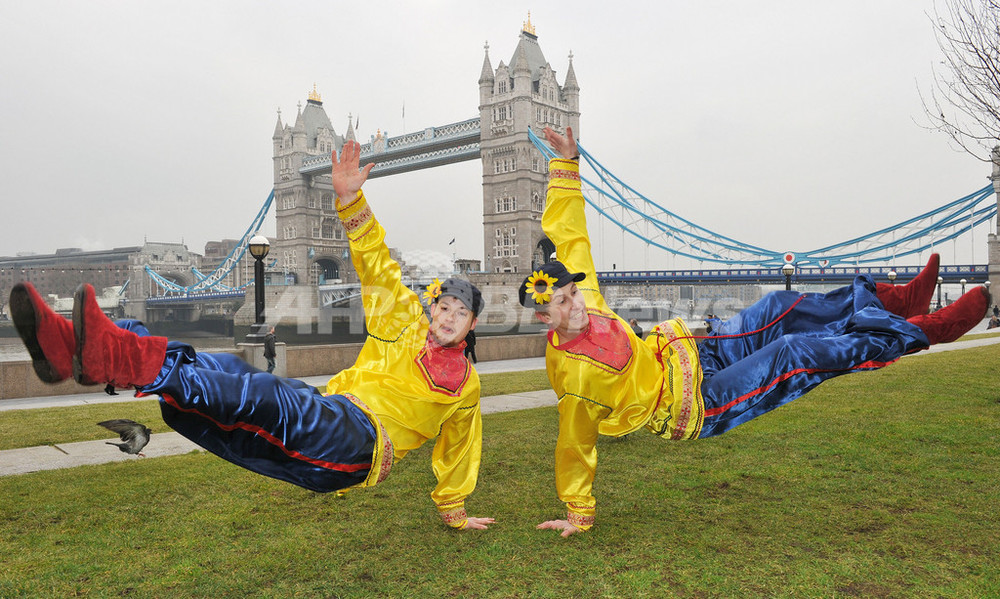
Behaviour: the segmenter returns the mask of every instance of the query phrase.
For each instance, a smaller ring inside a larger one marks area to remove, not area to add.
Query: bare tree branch
[[[1000,0],[942,0],[945,6],[944,15],[935,7],[933,16],[929,15],[942,56],[940,68],[932,67],[934,83],[926,94],[918,89],[931,128],[945,133],[963,150],[983,161],[991,161],[991,150],[1000,144]]]

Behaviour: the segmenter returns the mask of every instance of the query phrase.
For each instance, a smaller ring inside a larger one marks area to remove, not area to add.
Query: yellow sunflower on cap
[[[526,292],[530,293],[533,299],[536,304],[544,304],[551,301],[552,296],[557,279],[541,271],[534,271],[525,284]]]
[[[423,298],[427,305],[431,305],[442,293],[442,283],[438,278],[434,278],[431,284],[427,286],[426,290],[423,294]]]

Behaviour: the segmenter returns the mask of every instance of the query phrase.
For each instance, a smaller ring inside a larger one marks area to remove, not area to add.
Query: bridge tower
[[[353,124],[349,122],[346,136],[337,134],[323,107],[322,98],[314,86],[304,109],[299,105],[294,125],[283,124],[279,110],[273,137],[274,201],[276,217],[276,236],[268,260],[276,259],[278,268],[289,283],[314,286],[321,281],[356,280],[349,256],[348,241],[337,215],[329,170],[322,174],[303,174],[299,172],[305,159],[321,155],[329,156],[334,149],[339,151],[346,139],[354,139]]]
[[[526,273],[535,265],[546,261],[555,248],[542,232],[540,222],[544,207],[547,177],[547,162],[529,140],[527,130],[532,127],[539,135],[546,125],[563,132],[568,125],[579,135],[579,89],[570,54],[566,76],[562,86],[557,82],[556,74],[543,55],[530,16],[523,25],[519,41],[509,65],[501,61],[494,71],[490,61],[487,43],[479,84],[480,89],[481,155],[483,171],[484,271],[490,273]]]

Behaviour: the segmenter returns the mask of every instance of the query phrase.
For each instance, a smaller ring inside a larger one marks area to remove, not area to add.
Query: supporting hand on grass
[[[561,536],[565,538],[582,531],[582,530],[565,520],[550,520],[552,521],[547,521],[540,524],[535,528],[540,529],[562,530]]]
[[[495,519],[490,517],[468,517],[465,528],[466,529],[484,530],[489,527],[486,525],[495,523]]]

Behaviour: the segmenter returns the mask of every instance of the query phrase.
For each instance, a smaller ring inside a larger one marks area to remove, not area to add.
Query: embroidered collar
[[[425,344],[417,356],[415,360],[432,390],[455,396],[459,396],[472,371],[470,362],[464,354],[466,344],[464,340],[457,345],[448,347],[442,345],[428,332]]]
[[[585,358],[619,372],[627,368],[632,359],[633,353],[630,339],[622,324],[617,318],[606,316],[600,313],[588,313],[589,325],[586,331],[575,338],[560,345],[554,344],[554,337],[551,330],[548,339],[555,349],[580,358]]]

